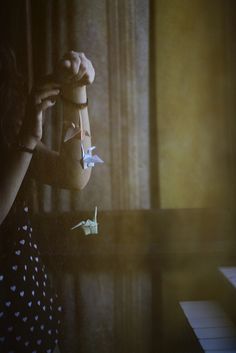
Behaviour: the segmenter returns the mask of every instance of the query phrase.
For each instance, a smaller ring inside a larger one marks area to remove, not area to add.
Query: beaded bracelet
[[[67,98],[62,95],[61,96],[62,100],[66,102],[71,104],[80,110],[85,109],[87,106],[88,108],[88,97],[85,103],[78,103],[71,100]]]
[[[25,152],[32,154],[35,152],[35,149],[31,149],[27,147],[19,142],[18,141],[15,145],[15,147],[18,151]]]

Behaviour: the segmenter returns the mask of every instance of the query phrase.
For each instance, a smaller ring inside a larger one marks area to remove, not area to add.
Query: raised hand
[[[66,53],[63,57],[59,63],[57,70],[57,75],[61,83],[76,86],[85,86],[93,83],[95,76],[95,71],[93,66],[90,60],[86,57],[84,53],[71,51]]]
[[[29,145],[35,145],[41,140],[43,131],[44,116],[43,112],[54,105],[56,101],[56,99],[60,92],[60,85],[53,82],[47,82],[35,87],[34,87],[29,97],[26,112],[25,118],[22,125],[20,133],[20,137],[23,141]]]

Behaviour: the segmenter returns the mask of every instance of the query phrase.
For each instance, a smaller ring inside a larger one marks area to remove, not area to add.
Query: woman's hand
[[[66,84],[74,86],[85,86],[93,83],[95,76],[95,71],[93,66],[90,60],[86,57],[84,53],[77,52],[71,51],[64,55],[60,62],[58,67],[57,72],[59,76],[59,79],[62,84]]]
[[[43,134],[44,114],[43,114],[46,110],[54,105],[57,97],[60,92],[60,85],[52,82],[46,82],[32,89],[29,99],[27,104],[26,113],[20,132],[20,141],[25,145],[30,148],[34,148],[41,139]]]

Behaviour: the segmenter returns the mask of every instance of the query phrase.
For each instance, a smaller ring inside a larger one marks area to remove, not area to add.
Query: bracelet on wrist
[[[86,101],[87,102],[82,103],[78,103],[73,101],[66,97],[62,95],[61,96],[62,100],[72,105],[76,108],[80,110],[82,110],[86,108],[87,106],[88,108],[88,97]]]
[[[35,149],[28,148],[28,147],[18,141],[19,142],[16,142],[14,146],[18,151],[25,152],[32,154],[35,152]]]

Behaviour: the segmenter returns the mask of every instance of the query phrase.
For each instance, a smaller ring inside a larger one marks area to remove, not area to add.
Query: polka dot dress
[[[5,230],[1,230],[1,239],[4,245],[4,253],[7,254],[0,262],[0,353],[53,353],[59,339],[60,317],[62,309],[58,302],[57,295],[54,293],[44,266],[41,259],[37,244],[33,238],[33,231],[30,223],[28,207],[23,206],[19,216],[19,211],[17,217],[21,222],[12,222]]]

